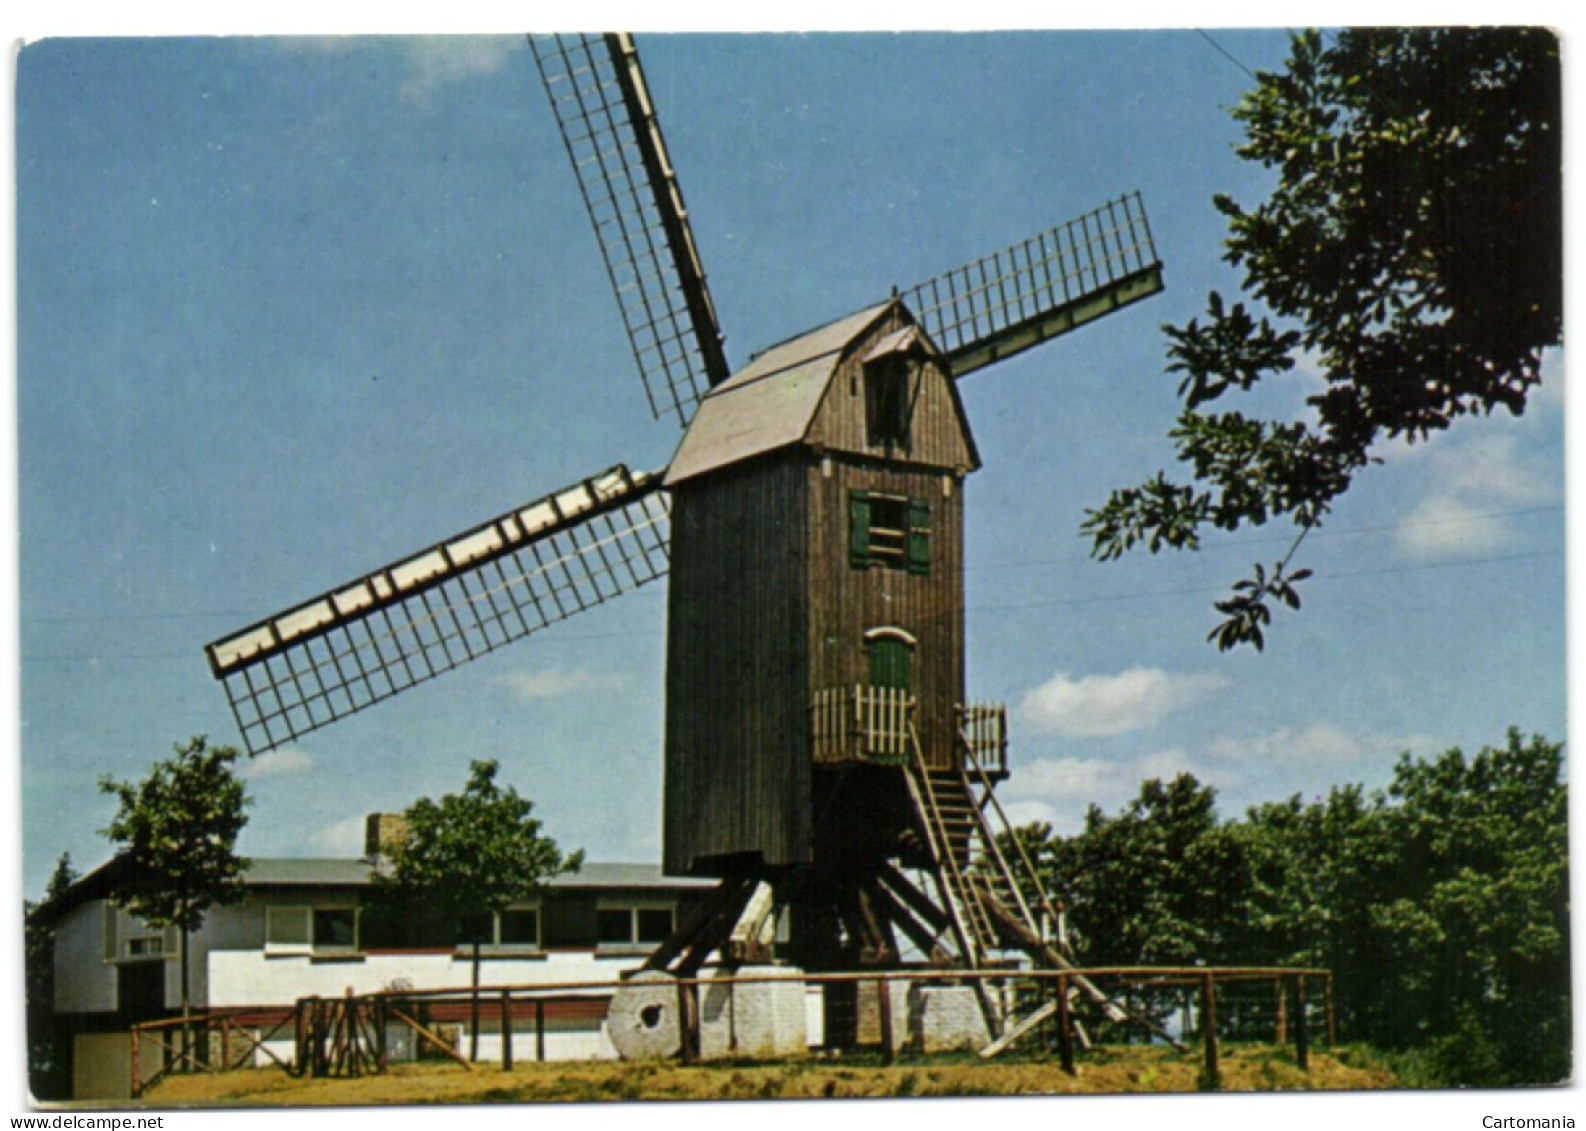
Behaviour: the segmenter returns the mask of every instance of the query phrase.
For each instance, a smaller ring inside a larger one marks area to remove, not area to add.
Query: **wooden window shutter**
[[[926,499],[910,499],[909,504],[907,550],[908,571],[915,574],[928,574],[930,565],[930,502]]]
[[[868,492],[854,491],[850,493],[850,555],[851,565],[855,568],[866,568],[870,563],[870,498]]]

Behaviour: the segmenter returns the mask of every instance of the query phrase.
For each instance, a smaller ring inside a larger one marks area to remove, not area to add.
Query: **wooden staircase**
[[[1063,934],[1060,909],[1047,895],[1031,860],[1012,834],[1013,829],[994,794],[994,782],[976,757],[976,743],[961,730],[958,765],[950,769],[928,767],[911,723],[911,757],[906,774],[942,903],[948,909],[961,960],[974,969],[1012,965],[1014,954],[1022,954],[1041,969],[1072,969],[1074,964]],[[1023,1018],[1006,1017],[981,982],[977,982],[982,1009],[995,1040],[981,1054],[991,1056],[1028,1031],[1056,1007],[1050,1002]],[[1090,997],[1111,1020],[1136,1022],[1182,1047],[1150,1019],[1132,1015],[1084,977],[1075,976],[1069,994]],[[1007,850],[998,837],[1006,833]]]

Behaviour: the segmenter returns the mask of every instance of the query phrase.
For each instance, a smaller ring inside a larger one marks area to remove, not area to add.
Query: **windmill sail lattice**
[[[1162,271],[1139,193],[1127,194],[1069,222],[929,280],[904,292],[902,297],[943,352],[956,378],[1032,347],[1163,289]]]
[[[655,417],[671,412],[685,427],[703,393],[729,376],[721,334],[682,198],[631,40],[627,35],[552,35],[529,37],[618,300],[626,332]]]
[[[658,475],[632,473],[620,466],[515,510],[207,646],[212,673],[223,682],[246,747],[255,755],[384,699],[562,619],[663,576],[667,569],[667,506]]]

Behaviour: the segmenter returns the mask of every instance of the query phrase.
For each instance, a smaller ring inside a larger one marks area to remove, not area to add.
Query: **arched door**
[[[911,663],[916,644],[914,637],[900,629],[889,627],[870,629],[864,634],[869,663],[869,686],[911,691]]]

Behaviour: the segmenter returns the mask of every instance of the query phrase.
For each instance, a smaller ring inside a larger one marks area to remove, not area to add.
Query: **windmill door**
[[[913,647],[912,642],[898,636],[888,635],[877,635],[868,640],[869,666],[869,682],[872,687],[892,689],[906,692],[910,691],[910,670]]]

